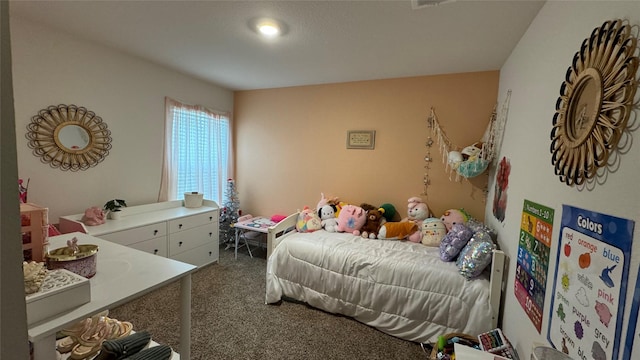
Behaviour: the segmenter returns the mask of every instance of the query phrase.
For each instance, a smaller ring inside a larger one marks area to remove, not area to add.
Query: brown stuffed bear
[[[366,221],[364,225],[361,230],[361,236],[365,238],[376,239],[378,234],[378,231],[381,225],[381,220],[385,211],[382,207],[377,209],[373,209],[367,211]]]

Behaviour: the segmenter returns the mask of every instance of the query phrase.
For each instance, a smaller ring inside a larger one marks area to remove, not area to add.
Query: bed
[[[494,250],[491,268],[473,280],[467,280],[459,274],[454,262],[443,262],[439,257],[439,248],[403,241],[377,240],[366,239],[346,233],[332,233],[322,230],[309,233],[295,232],[296,212],[269,229],[267,239],[266,303],[271,304],[290,299],[303,302],[327,312],[348,316],[388,334],[410,341],[421,342],[433,342],[440,335],[457,332],[474,335],[496,328],[499,313],[505,255],[502,251]]]

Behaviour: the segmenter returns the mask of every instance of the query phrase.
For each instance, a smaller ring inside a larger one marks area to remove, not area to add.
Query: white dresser
[[[60,217],[59,225],[61,233],[81,232],[110,241],[150,253],[198,266],[202,266],[217,261],[219,257],[219,207],[214,201],[204,200],[202,206],[197,208],[184,208],[182,199],[173,201],[127,207],[122,210],[121,218],[117,220],[107,220],[105,224],[94,226],[87,226],[81,221],[83,214],[79,214]]]

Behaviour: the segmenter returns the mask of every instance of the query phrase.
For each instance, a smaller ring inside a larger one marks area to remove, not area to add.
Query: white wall
[[[614,19],[629,19],[632,24],[640,24],[640,1],[550,1],[542,9],[501,70],[499,100],[501,106],[508,89],[512,90],[509,112],[500,159],[505,156],[511,161],[511,174],[509,180],[506,219],[502,224],[492,216],[492,203],[495,174],[491,175],[490,190],[486,210],[486,222],[498,230],[500,243],[510,257],[502,329],[518,349],[521,359],[529,359],[532,344],[539,342],[547,344],[547,328],[552,294],[562,209],[563,203],[635,221],[639,221],[640,199],[637,182],[640,174],[637,132],[631,134],[636,140],[629,152],[620,156],[620,167],[616,172],[609,173],[605,183],[596,185],[593,189],[579,191],[560,182],[554,174],[549,149],[553,115],[560,88],[572,59],[584,39],[589,37],[593,29],[600,26],[604,21]],[[514,296],[514,281],[522,207],[525,199],[556,209],[555,215],[546,293],[542,334],[539,334]],[[635,231],[631,270],[636,267],[640,259],[640,235]],[[625,319],[627,320],[637,272],[630,272]]]
[[[112,198],[126,199],[129,206],[157,201],[161,175],[164,122],[164,97],[168,96],[188,103],[205,105],[218,110],[230,111],[234,108],[232,91],[209,84],[135,57],[101,46],[72,37],[21,19],[11,18],[11,27],[18,164],[19,177],[30,178],[29,201],[49,208],[50,222],[56,223],[60,215],[80,213],[90,206],[101,206]],[[103,162],[85,171],[73,172],[52,168],[33,155],[25,136],[27,123],[42,109],[57,104],[72,104],[85,107],[103,118],[112,133],[112,150]]]
[[[17,206],[18,194],[15,184],[17,177],[17,159],[15,147],[15,134],[11,64],[11,55],[9,27],[9,6],[7,1],[0,3],[0,145],[0,161],[1,165],[0,178],[0,309],[0,358],[8,360],[28,359],[26,308],[24,297],[24,285],[22,273],[21,243],[15,240],[20,238],[19,211]]]

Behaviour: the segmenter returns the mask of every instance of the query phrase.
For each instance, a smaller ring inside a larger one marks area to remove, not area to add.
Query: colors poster
[[[640,265],[638,271],[632,305],[626,339],[623,351],[623,360],[640,359],[640,324],[639,320],[640,302]],[[633,347],[634,343],[639,345]]]
[[[554,278],[553,295],[551,302],[548,339],[554,347],[575,359],[593,359],[597,360],[618,359],[627,287],[631,247],[634,225],[633,221],[570,206],[563,204],[562,222],[559,234],[557,264]]]
[[[554,214],[554,210],[545,206],[526,200],[525,199],[522,214],[516,270],[516,277],[514,287],[514,291],[516,298],[539,333],[541,332],[549,259]]]

